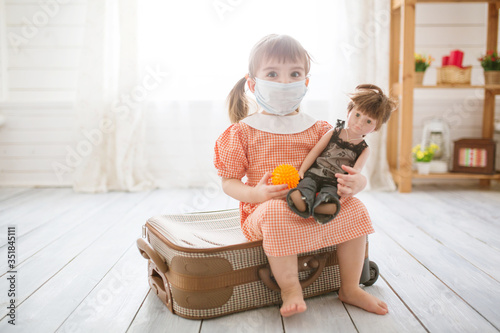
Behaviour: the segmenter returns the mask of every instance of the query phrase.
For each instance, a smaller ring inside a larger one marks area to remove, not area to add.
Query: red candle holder
[[[449,63],[449,65],[453,65],[461,68],[462,66],[462,62],[464,53],[462,51],[458,50],[454,50],[450,52]]]

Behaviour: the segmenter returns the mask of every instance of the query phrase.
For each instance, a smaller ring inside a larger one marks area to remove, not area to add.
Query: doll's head
[[[348,114],[355,108],[369,117],[376,120],[376,126],[374,130],[376,131],[380,129],[382,125],[388,121],[392,112],[396,109],[397,103],[392,99],[385,95],[382,90],[378,86],[370,84],[363,84],[357,86],[354,93],[350,94],[349,96],[351,100],[348,104],[347,110]]]

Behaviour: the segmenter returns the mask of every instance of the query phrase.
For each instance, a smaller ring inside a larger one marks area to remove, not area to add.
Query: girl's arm
[[[272,199],[285,199],[288,192],[288,184],[274,185],[269,185],[268,182],[273,173],[267,172],[255,187],[244,184],[241,180],[233,178],[222,178],[222,186],[224,193],[239,201],[249,203],[260,203]]]
[[[299,172],[300,177],[302,178],[304,177],[304,173],[309,169],[327,146],[331,138],[333,133],[333,129],[332,129],[325,134],[312,149],[308,154],[302,163]]]

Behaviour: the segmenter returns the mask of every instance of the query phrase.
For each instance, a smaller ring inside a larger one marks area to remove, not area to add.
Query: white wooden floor
[[[376,233],[370,237],[370,258],[380,266],[381,276],[376,284],[365,289],[388,302],[390,313],[385,316],[377,316],[340,302],[335,293],[307,300],[308,312],[291,318],[280,318],[278,307],[269,307],[205,321],[188,320],[171,314],[148,288],[146,262],[137,251],[135,241],[141,234],[141,226],[151,215],[232,208],[238,205],[216,188],[193,190],[160,190],[144,193],[75,194],[69,189],[0,189],[0,301],[0,332],[226,332],[468,332],[498,332],[500,328],[500,185],[495,184],[490,190],[481,190],[474,186],[416,186],[411,194],[365,192],[358,196],[367,206],[374,222]],[[8,226],[16,227],[16,298],[15,328],[8,323],[9,281],[7,234]]]

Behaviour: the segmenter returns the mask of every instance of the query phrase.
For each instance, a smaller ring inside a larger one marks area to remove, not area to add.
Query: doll
[[[344,121],[338,120],[336,127],[325,134],[305,158],[299,170],[299,174],[302,179],[297,187],[288,193],[287,200],[290,208],[301,217],[307,218],[312,215],[318,223],[324,224],[334,219],[340,210],[340,204],[337,186],[337,179],[335,174],[344,173],[341,165],[349,165],[360,172],[367,160],[369,153],[369,148],[364,139],[367,134],[377,130],[388,121],[391,113],[395,107],[395,103],[383,93],[379,87],[369,84],[364,84],[356,87],[355,92],[350,95],[351,100],[348,105],[347,128]]]

